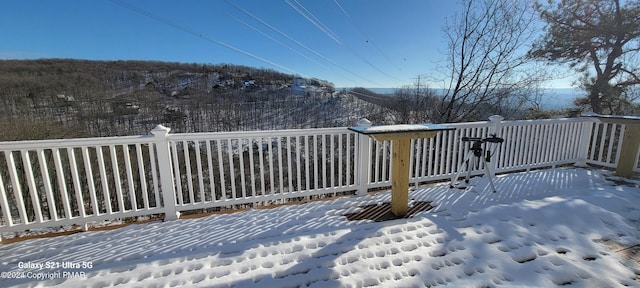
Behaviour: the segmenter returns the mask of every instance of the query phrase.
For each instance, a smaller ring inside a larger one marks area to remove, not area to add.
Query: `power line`
[[[339,4],[338,0],[334,0],[334,2],[343,13],[346,17],[351,25],[356,28],[360,34],[361,34],[367,39],[367,43],[371,44],[389,63],[395,66],[398,70],[402,70],[402,69],[394,64],[388,56],[376,43],[372,38],[367,35],[361,27],[354,22],[352,18],[343,7]]]
[[[348,73],[367,82],[377,85],[378,84],[374,82],[359,75],[340,65],[334,61],[315,50],[311,48],[276,28],[265,21],[254,15],[245,9],[227,0],[225,0],[225,4],[226,3],[258,22],[285,38],[317,56],[328,62],[333,65]]]
[[[247,23],[232,15],[228,14],[226,15],[228,15],[244,25],[266,37],[275,42],[283,46],[297,54],[307,59],[312,62],[325,68],[329,68],[328,67],[315,60],[290,46],[278,40],[262,31],[255,27]]]
[[[389,74],[375,65],[355,50],[348,45],[340,41],[338,36],[334,33],[323,23],[301,4],[298,1],[294,0],[296,4],[300,6],[299,8],[294,5],[290,0],[285,0],[285,2],[316,27],[323,32],[330,38],[335,41],[339,45],[347,49],[351,53],[368,65],[382,74],[388,77],[397,81],[402,81]],[[343,12],[345,11],[341,8]]]
[[[328,37],[334,40],[337,44],[342,44],[338,36],[325,25],[307,9],[301,4],[297,0],[293,0],[298,6],[294,5],[290,0],[285,0],[286,3],[320,30],[325,33]]]

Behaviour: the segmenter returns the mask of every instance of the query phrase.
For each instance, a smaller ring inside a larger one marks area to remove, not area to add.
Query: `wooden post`
[[[410,154],[410,144],[411,140],[408,138],[400,138],[402,139],[392,140],[392,197],[391,210],[394,215],[399,216],[406,216],[408,209],[408,197]]]
[[[640,147],[640,117],[634,116],[601,115],[591,113],[583,114],[583,116],[597,118],[602,122],[606,123],[621,124],[625,125],[623,141],[621,145],[619,157],[616,169],[615,175],[621,177],[630,178],[633,174],[634,166],[638,160],[638,154]]]
[[[624,133],[623,141],[620,154],[620,158],[617,166],[615,175],[621,177],[630,178],[633,174],[633,169],[635,164],[638,159],[638,152],[640,145],[640,124],[636,124],[626,123],[626,127]]]
[[[413,124],[411,125],[393,125],[369,127],[370,126],[362,126],[350,127],[349,130],[371,137],[377,141],[391,141],[392,149],[391,169],[392,189],[392,196],[391,211],[395,216],[402,217],[406,216],[408,212],[409,192],[409,176],[411,161],[411,140],[422,138],[433,138],[438,131],[449,130],[455,129],[446,126],[434,124]]]
[[[437,131],[423,131],[417,132],[413,131],[371,135],[376,141],[391,141],[392,147],[391,171],[392,187],[392,197],[391,210],[394,215],[400,217],[406,216],[408,209],[409,171],[411,161],[410,157],[411,151],[411,139],[426,138],[430,138],[435,137]]]

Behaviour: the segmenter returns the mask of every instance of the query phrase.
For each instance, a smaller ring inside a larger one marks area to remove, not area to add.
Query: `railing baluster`
[[[158,176],[158,168],[156,162],[157,157],[155,152],[157,148],[156,145],[150,143],[148,146],[149,156],[151,166],[151,170],[153,182],[153,186],[155,201],[155,207],[161,207],[159,185],[162,185]],[[166,154],[165,157],[170,158]],[[170,167],[166,169],[170,169]]]
[[[543,143],[543,142],[549,140],[547,139],[546,139],[544,134],[545,132],[544,126],[536,124],[534,129],[535,137],[535,162],[538,163],[542,163],[544,154]]]
[[[56,202],[53,196],[53,188],[51,185],[51,177],[49,173],[49,169],[47,163],[46,156],[43,149],[37,149],[36,152],[38,155],[38,164],[40,164],[40,173],[42,176],[42,183],[44,187],[44,191],[47,198],[47,209],[49,212],[49,220],[57,221],[59,219],[58,215],[58,211],[56,209]]]
[[[329,142],[330,142],[329,146],[330,152],[330,187],[335,187],[335,163],[336,149],[334,143],[335,143],[334,139],[335,139],[334,135],[330,134],[328,134]]]
[[[388,175],[391,174],[387,171],[391,169],[391,162],[388,158],[388,156],[391,150],[392,150],[391,145],[392,145],[390,141],[383,141],[382,144],[382,170],[381,174],[380,179],[381,182],[385,182],[389,180]]]
[[[454,142],[455,138],[455,131],[446,131],[447,139],[448,139],[447,144],[446,151],[453,151],[456,144],[457,145],[458,144],[456,140],[456,142]],[[445,174],[447,174],[452,173],[452,172],[454,168],[452,168],[452,161],[453,153],[446,153],[445,168]]]
[[[604,123],[602,126],[602,134],[599,148],[597,161],[603,162],[607,162],[603,157],[604,150],[606,137],[607,132],[610,125],[608,123]]]
[[[221,195],[221,199],[219,200],[225,200],[227,199],[226,190],[226,185],[224,167],[223,163],[224,165],[221,143],[222,140],[216,140],[218,157],[218,165],[220,181],[220,185],[221,189],[220,191]]]
[[[118,207],[118,212],[122,212],[125,211],[124,206],[120,175],[119,170],[117,157],[117,153],[115,145],[109,145],[109,149],[110,153],[114,183],[116,196]]]
[[[208,140],[210,141],[205,141],[206,145],[207,160],[209,176],[210,193],[211,201],[216,201],[217,199],[216,195],[215,180],[214,172],[213,157],[211,145],[212,140]]]
[[[338,149],[338,165],[336,169],[337,169],[338,173],[338,180],[337,186],[344,186],[342,169],[343,165],[343,148],[344,150],[342,136],[343,135],[340,134],[336,135],[338,144],[337,143]],[[334,175],[337,173],[333,173]]]
[[[356,145],[355,144],[354,142],[353,146],[352,143],[355,139],[355,134],[346,134],[346,139],[347,141],[345,149],[345,153],[347,154],[346,172],[347,170],[346,181],[347,185],[351,185],[353,184],[352,179],[354,174],[355,176],[355,172],[356,171],[352,170],[353,164],[353,158],[356,155],[357,151],[356,147],[351,147]]]
[[[327,135],[323,134],[321,135],[322,139],[322,169],[321,169],[323,188],[327,188],[327,160],[327,155],[328,151],[326,141],[326,136]]]
[[[129,149],[129,145],[122,145],[125,163],[125,171],[127,178],[127,182],[130,199],[131,211],[137,211],[138,207],[136,196],[136,191],[135,187],[133,174],[132,169],[132,163],[130,157]]]
[[[0,174],[0,207],[1,205],[3,219],[6,224],[4,225],[10,227],[14,225],[13,218],[12,213],[11,215],[9,203],[6,192],[3,178],[1,172]]]
[[[59,189],[58,193],[60,194],[66,220],[69,219],[73,216],[71,211],[70,202],[66,185],[66,181],[60,155],[60,150],[57,148],[53,148],[52,151],[54,163],[55,168],[58,181],[58,189]]]
[[[525,139],[527,147],[527,154],[526,161],[527,165],[534,163],[533,159],[535,151],[534,149],[535,147],[533,140],[534,139],[534,126],[530,125],[526,125],[526,137]]]
[[[255,170],[254,157],[253,144],[255,139],[249,137],[248,141],[248,145],[249,165],[250,172],[251,192],[251,197],[256,197],[256,187],[255,178],[256,180]]]
[[[82,147],[81,150],[83,158],[83,162],[85,169],[85,173],[87,181],[88,191],[92,208],[92,215],[97,216],[101,214],[98,203],[96,193],[96,189],[94,181],[94,177],[91,160],[90,161],[89,147]]]
[[[547,159],[546,163],[551,163],[555,160],[558,149],[558,125],[554,123],[554,124],[551,125],[551,131],[550,139],[549,148],[547,151],[548,156]]]
[[[573,156],[572,158],[577,160],[579,165],[583,166],[584,164],[580,162],[584,161],[582,147],[583,149],[582,142],[582,138],[583,126],[581,122],[577,122],[575,123],[574,124],[574,134],[572,138],[573,142],[571,146],[572,147],[576,147],[576,149],[573,149]],[[589,133],[591,132],[587,132],[585,133]]]
[[[199,201],[196,202],[205,202],[205,190],[202,160],[200,148],[200,141],[194,141],[194,145],[196,160],[197,177],[198,181],[199,191]]]
[[[233,152],[234,153],[233,149],[232,140],[228,138],[227,143],[227,152],[229,164],[229,173],[231,188],[231,199],[235,199],[237,198],[236,183],[234,175],[235,175],[234,162]]]
[[[374,155],[375,159],[373,179],[372,178],[371,182],[382,182],[382,177],[380,173],[381,168],[382,154],[380,146],[381,146],[385,143],[384,142],[374,141],[370,140],[373,142]]]
[[[616,132],[618,129],[619,125],[615,124],[612,124],[609,136],[607,151],[606,155],[605,160],[606,163],[610,163],[615,162],[615,159],[616,158],[612,159],[613,150],[615,141]],[[614,154],[613,157],[615,157],[616,156]],[[617,139],[620,140],[622,139]],[[620,143],[622,142],[617,142]]]
[[[302,169],[301,156],[300,137],[296,135],[295,139],[296,147],[295,151],[296,159],[296,166],[297,184],[296,191],[302,191],[307,189],[303,189],[302,186],[302,172],[301,167]]]
[[[140,182],[141,192],[143,203],[143,209],[149,209],[150,207],[146,176],[145,169],[144,160],[142,152],[142,148],[140,143],[136,143],[135,146],[139,176]]]
[[[25,204],[23,199],[21,186],[19,181],[19,177],[17,172],[16,165],[12,151],[5,151],[5,156],[9,174],[14,194],[15,201],[19,214],[21,220],[21,224],[25,224],[29,223],[26,212]]]
[[[260,183],[260,187],[261,193],[259,194],[263,196],[267,194],[266,187],[265,179],[264,162],[264,140],[261,136],[260,138],[257,138],[258,143],[260,144],[258,148],[259,163]]]
[[[509,133],[511,141],[509,141],[509,167],[517,167],[518,162],[517,161],[518,154],[517,153],[518,145],[520,141],[518,141],[518,127],[514,125],[513,125],[509,127]]]
[[[306,153],[305,154],[305,186],[307,191],[312,190],[310,186],[310,172],[312,164],[311,163],[311,157],[315,158],[312,153],[309,142],[309,138],[312,136],[306,135],[304,137],[304,145]],[[315,149],[313,152],[315,153]]]
[[[518,133],[518,137],[519,141],[518,150],[517,155],[518,153],[518,166],[523,167],[527,165],[526,155],[527,153],[527,142],[522,140],[526,139],[526,126],[519,126]]]
[[[434,151],[433,151],[431,156],[428,161],[430,166],[433,170],[433,174],[436,175],[443,175],[442,170],[443,165],[441,165],[442,161],[442,150],[443,140],[444,137],[443,133],[439,133],[433,138],[433,143]]]
[[[560,152],[560,157],[557,158],[556,161],[560,161],[564,159],[568,159],[568,154],[567,147],[569,143],[569,139],[570,135],[569,126],[567,123],[563,123],[559,125],[561,127],[559,148]]]
[[[193,180],[193,178],[191,166],[191,156],[189,152],[189,142],[187,141],[182,141],[182,147],[183,153],[186,178],[188,192],[189,202],[191,204],[195,203],[194,190],[192,178]]]
[[[432,169],[428,160],[431,160],[431,155],[433,155],[432,151],[434,150],[434,138],[430,138],[426,139],[423,139],[423,159],[422,157],[423,165],[422,163],[423,169],[423,174],[426,176],[433,176]]]
[[[184,192],[182,188],[182,177],[180,169],[180,163],[179,159],[177,145],[175,141],[172,141],[170,145],[171,149],[170,152],[173,158],[174,180],[175,187],[177,194],[177,205],[184,205]]]
[[[35,179],[33,172],[33,168],[31,164],[31,160],[29,155],[29,151],[25,150],[21,151],[24,168],[26,179],[28,186],[32,204],[35,215],[35,221],[39,222],[43,222],[43,218],[40,203],[40,199],[38,195],[38,190],[36,186]],[[0,181],[0,186],[2,185]],[[85,215],[81,214],[83,216]]]
[[[551,136],[552,125],[547,125],[543,127],[542,128],[542,136],[544,140],[542,143],[541,148],[541,152],[540,157],[541,163],[546,164],[549,160],[548,156],[549,156],[551,152],[549,147],[549,143],[553,140]]]
[[[291,136],[287,136],[289,137],[286,137],[286,155],[287,167],[286,172],[287,170],[287,183],[288,187],[287,192],[289,193],[293,192],[293,182],[292,161],[292,151]]]
[[[283,146],[282,142],[283,142],[281,138],[279,137],[277,138],[278,154],[278,158],[277,156],[278,162],[279,182],[279,194],[283,194],[284,192],[284,179],[283,162],[283,158],[282,160],[284,150],[282,146]]]
[[[274,194],[275,192],[275,185],[274,164],[274,157],[272,141],[273,137],[267,137],[268,142],[267,143],[268,154],[269,160],[269,171],[270,187],[269,194]]]
[[[83,195],[82,194],[82,187],[80,183],[80,179],[75,154],[75,149],[70,147],[67,148],[67,153],[69,161],[69,166],[71,173],[76,199],[76,203],[78,206],[79,213],[79,217],[86,218]],[[28,169],[31,170],[31,168]]]
[[[321,153],[318,149],[318,135],[314,135],[313,138],[313,143],[314,150],[313,148],[314,168],[314,189],[318,190],[319,188],[319,177],[318,164],[320,157],[320,153]]]
[[[238,143],[238,164],[240,172],[240,179],[241,193],[243,198],[247,198],[246,187],[245,171],[244,154],[244,144],[242,139],[237,139]],[[235,175],[235,172],[234,174],[231,175]]]
[[[597,136],[599,132],[602,125],[596,122],[595,122],[591,124],[593,125],[592,130],[590,141],[590,145],[588,145],[590,152],[589,150],[588,159],[586,160],[597,161],[597,159],[595,159],[596,151],[596,145],[598,137]]]

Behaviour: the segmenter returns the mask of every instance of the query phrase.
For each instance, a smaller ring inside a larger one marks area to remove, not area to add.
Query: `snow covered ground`
[[[486,179],[474,178],[468,190],[449,189],[447,184],[414,190],[409,197],[415,201],[432,201],[437,206],[433,211],[419,213],[412,218],[380,222],[347,220],[344,214],[354,212],[362,205],[389,202],[390,192],[341,199],[194,219],[136,225],[114,230],[86,232],[66,236],[31,240],[0,246],[0,271],[5,279],[0,279],[0,288],[14,285],[37,286],[59,285],[66,287],[171,287],[175,286],[204,287],[371,287],[428,287],[432,286],[471,287],[518,286],[548,287],[560,285],[571,287],[637,287],[635,262],[629,263],[602,242],[607,239],[626,245],[640,244],[640,190],[637,183],[627,184],[609,180],[609,172],[576,168],[560,168],[505,175],[496,178],[497,193],[490,192]],[[47,280],[6,278],[19,276],[57,278]]]

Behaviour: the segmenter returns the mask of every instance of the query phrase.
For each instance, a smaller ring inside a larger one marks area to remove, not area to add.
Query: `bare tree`
[[[426,123],[432,121],[433,114],[430,108],[437,104],[437,98],[434,91],[420,82],[419,76],[413,86],[407,86],[397,89],[394,94],[394,99],[396,100],[391,108],[392,108],[395,123]]]
[[[538,86],[545,79],[545,74],[531,65],[532,61],[526,57],[526,50],[534,32],[535,17],[527,0],[466,0],[461,13],[455,16],[443,27],[448,48],[444,52],[447,61],[444,67],[444,91],[440,97],[431,119],[435,122],[453,122],[478,120],[494,113],[501,113],[508,118],[526,103],[529,88]]]

